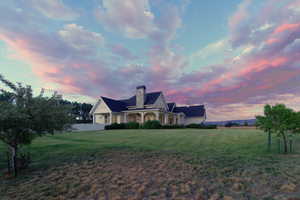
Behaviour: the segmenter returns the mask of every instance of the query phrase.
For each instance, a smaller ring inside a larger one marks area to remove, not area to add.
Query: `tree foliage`
[[[0,140],[6,144],[9,148],[10,154],[11,152],[10,161],[11,166],[16,176],[19,165],[17,167],[18,154],[19,148],[25,145],[31,144],[34,138],[47,134],[52,134],[58,131],[62,131],[68,129],[72,121],[72,118],[70,112],[70,107],[60,104],[57,94],[55,94],[51,97],[43,97],[43,91],[38,97],[33,97],[31,86],[24,86],[21,84],[15,84],[7,80],[0,74],[0,82],[5,83],[3,84],[12,91],[8,91],[2,88],[1,90],[3,101],[0,101]]]
[[[268,138],[268,145],[270,150],[271,140],[271,134],[275,134],[279,137],[282,138],[284,147],[284,153],[288,153],[288,136],[290,136],[296,133],[299,133],[300,129],[300,113],[298,112],[293,111],[292,109],[288,108],[283,104],[278,104],[274,106],[266,105],[265,104],[264,111],[264,116],[257,116],[256,119],[256,123],[257,127],[268,133],[269,137]]]

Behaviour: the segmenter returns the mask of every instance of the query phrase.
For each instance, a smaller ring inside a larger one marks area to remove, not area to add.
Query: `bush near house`
[[[107,130],[126,129],[181,129],[185,128],[204,129],[216,129],[217,127],[217,125],[213,125],[195,124],[190,124],[185,126],[183,125],[161,125],[159,121],[157,120],[150,120],[141,125],[139,123],[133,122],[125,123],[117,124],[119,123],[114,123],[110,125],[106,125],[105,128]]]
[[[119,124],[118,123],[114,123],[110,125],[106,125],[105,128],[107,130],[121,129],[125,129],[126,127],[127,126],[123,123]]]
[[[161,129],[182,129],[186,127],[183,125],[163,125],[162,124]]]
[[[105,130],[109,130],[124,129],[139,129],[140,127],[139,123],[133,122],[128,122],[130,123],[125,123],[117,124],[119,123],[114,123],[110,125],[106,125],[105,128]]]
[[[146,121],[141,127],[141,128],[146,129],[160,129],[161,127],[161,125],[159,121],[157,120],[148,120],[150,121]]]
[[[130,123],[126,123],[125,126],[126,129],[139,129],[140,128],[140,124],[136,122],[128,122]]]
[[[230,127],[239,126],[239,124],[237,124],[239,123],[229,122],[225,124],[225,127]]]

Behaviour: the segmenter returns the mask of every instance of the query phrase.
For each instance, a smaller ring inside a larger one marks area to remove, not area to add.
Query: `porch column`
[[[123,123],[127,123],[127,113],[124,113],[124,116]]]
[[[144,121],[144,112],[139,113],[141,114],[141,122],[143,125]]]
[[[164,116],[164,123],[167,124],[168,124],[168,113],[165,113]]]
[[[159,112],[155,112],[156,120],[160,121],[159,120]]]
[[[110,124],[112,124],[112,118],[113,120],[112,114],[111,112],[110,115]]]

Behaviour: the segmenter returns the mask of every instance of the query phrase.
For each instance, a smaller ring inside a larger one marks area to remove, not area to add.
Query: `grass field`
[[[295,138],[294,153],[286,156],[277,154],[276,142],[272,147],[272,152],[266,152],[266,136],[263,132],[253,129],[248,130],[236,129],[203,130],[191,129],[178,129],[176,130],[123,130],[71,133],[59,134],[39,138],[29,147],[34,161],[30,170],[26,171],[23,176],[15,180],[1,180],[0,185],[0,194],[7,199],[140,199],[232,199],[284,199],[300,196],[299,184],[300,172],[299,166],[300,162],[300,137]],[[0,168],[4,169],[5,165],[2,155],[0,159]],[[4,153],[4,146],[0,144],[0,153]]]

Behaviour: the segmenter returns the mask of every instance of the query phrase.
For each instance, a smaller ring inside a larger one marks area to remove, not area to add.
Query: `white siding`
[[[95,114],[100,113],[110,113],[111,112],[109,108],[107,106],[103,101],[99,100],[100,101],[97,107],[94,112]]]
[[[94,123],[101,124],[105,124],[105,119],[104,115],[98,114],[94,114],[94,121],[95,119]]]
[[[194,124],[199,124],[203,122],[204,121],[204,117],[186,117],[185,119],[185,123],[184,124],[186,125],[193,124],[196,123]]]

